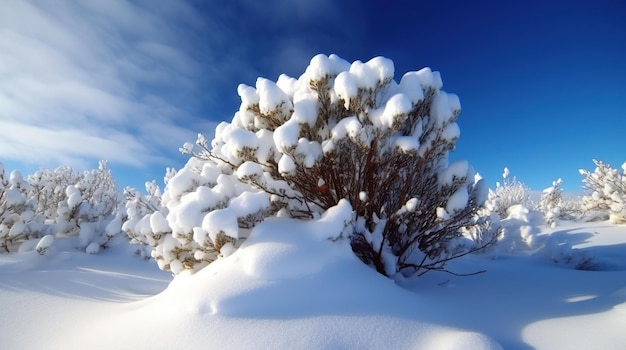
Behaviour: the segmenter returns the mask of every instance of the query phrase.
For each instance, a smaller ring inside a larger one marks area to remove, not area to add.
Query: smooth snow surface
[[[152,261],[145,261],[132,254],[133,248],[118,237],[115,244],[96,255],[89,255],[75,248],[76,240],[59,237],[45,256],[33,251],[0,255],[0,335],[3,349],[214,349],[623,349],[626,342],[626,233],[626,227],[602,222],[588,223],[560,222],[554,231],[543,225],[536,227],[535,249],[492,250],[453,261],[448,267],[453,271],[466,274],[487,268],[487,273],[469,277],[459,277],[442,273],[431,273],[417,279],[394,282],[378,274],[355,258],[342,232],[351,214],[350,206],[343,202],[317,220],[306,222],[279,218],[271,219],[257,226],[240,249],[195,274],[184,273],[173,279]],[[591,259],[589,272],[577,270],[565,261],[554,261],[542,245],[549,239],[567,246],[569,256],[584,256]]]

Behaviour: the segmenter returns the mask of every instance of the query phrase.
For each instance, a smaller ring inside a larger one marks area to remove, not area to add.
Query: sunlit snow
[[[183,348],[194,349],[217,348],[242,349],[276,348],[307,349],[316,348],[393,349],[522,349],[587,348],[620,349],[626,342],[626,336],[623,331],[626,307],[626,232],[624,227],[606,223],[561,222],[557,231],[539,225],[538,240],[560,239],[566,241],[576,254],[585,254],[595,259],[599,271],[580,271],[552,260],[540,251],[516,251],[497,257],[490,252],[459,259],[449,267],[456,272],[467,273],[488,269],[485,273],[467,278],[444,274],[429,274],[419,279],[395,283],[377,274],[353,256],[347,241],[339,237],[342,227],[341,220],[349,206],[319,219],[318,223],[274,219],[258,226],[249,240],[236,252],[193,275],[183,274],[173,280],[169,274],[157,269],[156,264],[133,257],[131,247],[120,241],[95,256],[73,250],[71,239],[55,241],[56,253],[41,256],[35,251],[0,255],[0,335],[6,348],[58,348],[71,349],[94,348]]]

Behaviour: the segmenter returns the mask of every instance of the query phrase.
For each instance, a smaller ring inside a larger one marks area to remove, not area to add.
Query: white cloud
[[[108,159],[111,165],[133,165],[139,168],[175,166],[181,161],[177,151],[182,142],[195,140],[197,131],[210,135],[218,119],[230,119],[238,106],[236,87],[240,83],[254,84],[258,75],[276,79],[279,73],[301,74],[316,50],[311,44],[320,35],[334,38],[343,27],[331,1],[273,0],[266,3],[248,0],[226,4],[221,2],[126,0],[89,1],[73,0],[4,0],[0,9],[0,162],[16,161],[41,167],[94,165],[99,159]],[[287,30],[293,22],[306,29],[305,41],[300,39],[300,32]],[[326,25],[329,21],[338,25]]]
[[[198,96],[196,79],[202,68],[188,39],[201,36],[206,29],[197,13],[184,2],[147,2],[143,4],[121,0],[93,1],[36,1],[8,0],[3,2],[0,17],[0,159],[11,159],[41,166],[78,165],[103,159],[114,163],[135,165],[139,167],[165,163],[184,141],[195,138],[196,127],[206,122],[193,115],[193,95]]]
[[[162,161],[163,159],[146,152],[146,148],[138,142],[136,138],[130,135],[112,130],[103,130],[99,133],[95,130],[69,129],[56,129],[48,127],[40,127],[21,123],[0,121],[0,128],[3,132],[3,140],[7,140],[3,147],[3,154],[9,158],[20,159],[26,158],[36,163],[47,163],[52,153],[56,159],[73,164],[81,164],[83,159],[107,159],[112,154],[116,154],[115,161],[130,165],[137,163],[137,158],[149,161]]]

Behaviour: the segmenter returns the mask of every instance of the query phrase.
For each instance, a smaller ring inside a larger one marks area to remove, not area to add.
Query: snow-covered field
[[[75,241],[58,239],[48,254],[41,256],[34,251],[0,255],[0,348],[11,349],[427,349],[624,349],[626,343],[626,226],[599,222],[562,221],[554,230],[540,224],[533,228],[533,248],[522,249],[508,243],[486,253],[469,255],[450,263],[448,268],[457,273],[469,273],[485,269],[485,273],[467,277],[435,272],[407,281],[391,281],[360,262],[351,252],[346,239],[332,240],[328,233],[318,232],[323,226],[329,212],[315,223],[272,218],[257,226],[242,248],[193,275],[182,273],[172,280],[170,273],[159,270],[153,261],[145,261],[132,254],[134,247],[126,244],[122,237],[108,249],[92,256],[73,248]],[[574,266],[583,266],[592,270],[576,270]]]

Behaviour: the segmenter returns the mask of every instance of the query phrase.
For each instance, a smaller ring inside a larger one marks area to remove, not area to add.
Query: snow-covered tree
[[[583,208],[589,215],[603,218],[604,219],[608,218],[613,223],[626,223],[626,178],[624,174],[626,171],[626,161],[622,166],[622,171],[610,167],[610,165],[594,159],[593,161],[596,167],[593,172],[583,169],[578,170],[583,177],[584,188],[588,190],[588,195],[584,196],[582,200],[582,204]]]
[[[6,252],[10,252],[12,247],[24,240],[31,238],[38,237],[39,230],[43,224],[43,218],[37,215],[35,211],[37,204],[36,200],[28,197],[29,186],[28,182],[24,180],[20,172],[16,170],[12,171],[7,179],[4,165],[0,162],[0,248]]]
[[[181,151],[192,156],[187,165],[173,176],[165,188],[162,203],[168,210],[166,221],[172,233],[156,248],[168,257],[162,267],[176,273],[184,269],[201,267],[219,254],[229,253],[255,224],[269,216],[275,215],[306,219],[315,218],[345,198],[353,208],[354,219],[346,223],[353,249],[358,257],[381,273],[389,276],[401,273],[407,275],[442,269],[446,261],[492,242],[492,238],[482,235],[490,223],[480,210],[487,197],[487,187],[466,161],[448,163],[448,152],[453,150],[460,133],[456,120],[461,110],[458,96],[443,92],[440,74],[427,68],[405,74],[398,83],[394,79],[394,64],[386,58],[376,57],[365,63],[358,61],[350,63],[334,55],[316,55],[298,80],[282,74],[276,82],[259,77],[255,87],[240,85],[238,90],[242,103],[231,122],[223,122],[216,128],[215,137],[210,143],[200,134],[196,144],[185,143]],[[150,220],[152,233],[167,226],[161,220]],[[466,235],[464,244],[458,243]]]
[[[553,182],[551,187],[544,189],[541,195],[539,203],[537,205],[537,210],[543,212],[547,223],[553,228],[556,226],[556,219],[560,217],[561,206],[563,202],[562,195],[562,190],[559,186],[562,184],[562,180],[560,178]]]
[[[496,182],[496,187],[495,191],[489,189],[489,197],[488,202],[493,211],[497,213],[502,218],[506,218],[508,215],[507,210],[515,205],[521,205],[525,207],[530,207],[530,190],[526,185],[519,181],[514,177],[510,180],[510,173],[509,169],[505,167],[502,175],[503,179],[502,184]]]

